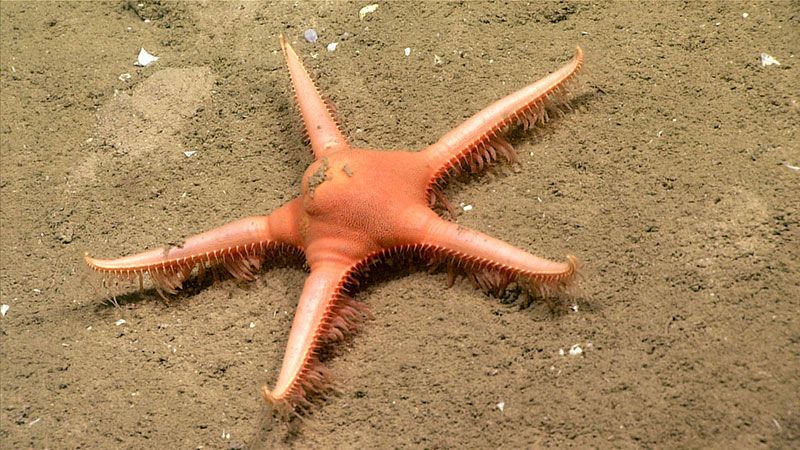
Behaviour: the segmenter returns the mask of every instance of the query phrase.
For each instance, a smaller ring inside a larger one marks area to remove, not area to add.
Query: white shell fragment
[[[463,205],[463,210],[465,211],[469,211],[473,209],[472,205],[465,205],[464,207]]]
[[[119,319],[115,324],[117,326],[119,326],[124,324],[127,322],[123,319]]]
[[[411,49],[409,48],[405,48],[404,51],[405,56],[409,56],[411,52]]]
[[[779,66],[782,64],[780,62],[771,56],[763,52],[760,56],[762,66],[776,65]]]
[[[330,52],[331,52],[335,51],[339,43],[333,42],[327,46],[327,50]]]
[[[2,314],[2,316],[5,316],[10,307],[10,306],[6,304],[2,304],[4,305],[0,306],[0,314]]]
[[[193,156],[198,151],[185,151],[184,154],[187,158]]]
[[[155,61],[159,59],[159,57],[154,56],[150,54],[143,48],[141,48],[137,60],[134,64],[135,66],[144,67]]]
[[[122,81],[126,81],[130,79],[131,79],[131,75],[128,73],[123,73],[125,74],[121,74],[118,78]]]
[[[502,412],[504,411],[505,402],[501,402],[496,405],[498,409]]]
[[[575,344],[570,348],[569,353],[572,356],[577,356],[582,355],[583,351],[579,344]]]
[[[370,4],[360,9],[359,13],[359,17],[361,21],[368,14],[373,12],[377,10],[378,6],[378,4]]]
[[[304,37],[307,42],[312,43],[316,42],[318,38],[318,36],[315,30],[313,29],[308,29],[304,31]]]

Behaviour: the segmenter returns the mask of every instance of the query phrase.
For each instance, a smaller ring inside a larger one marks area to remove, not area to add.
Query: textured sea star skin
[[[446,264],[453,268],[464,270],[475,285],[498,296],[514,281],[526,292],[544,297],[565,289],[577,274],[578,261],[568,254],[566,262],[555,262],[540,258],[489,236],[443,219],[431,209],[437,199],[452,211],[438,188],[452,175],[463,170],[474,171],[495,160],[498,152],[514,163],[517,156],[502,135],[518,123],[526,128],[546,121],[549,114],[562,112],[552,102],[565,99],[569,83],[582,65],[582,51],[577,47],[575,58],[552,74],[490,105],[442,137],[439,141],[420,152],[352,150],[340,131],[330,105],[321,96],[290,44],[281,37],[280,41],[315,159],[303,175],[301,195],[267,216],[245,218],[187,239],[181,245],[157,249],[117,259],[101,260],[85,256],[88,266],[102,273],[106,281],[130,281],[148,274],[159,292],[175,293],[196,267],[201,275],[208,267],[223,267],[238,279],[251,280],[265,258],[279,252],[294,251],[304,253],[310,272],[300,297],[277,382],[271,390],[263,388],[264,399],[286,414],[309,407],[309,397],[329,389],[330,374],[318,358],[322,345],[344,338],[369,312],[368,308],[349,296],[371,265],[397,254],[415,254],[433,265]]]

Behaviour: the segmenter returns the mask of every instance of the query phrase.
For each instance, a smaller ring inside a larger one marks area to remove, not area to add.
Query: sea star
[[[322,346],[350,334],[359,321],[370,314],[366,306],[349,297],[369,266],[398,254],[414,255],[428,261],[430,265],[449,264],[452,278],[454,268],[464,271],[477,287],[499,296],[513,281],[527,293],[544,297],[565,289],[577,273],[578,261],[570,254],[564,264],[543,259],[486,235],[445,220],[431,209],[437,199],[453,212],[439,188],[451,176],[465,170],[474,171],[495,160],[498,153],[513,163],[518,159],[504,136],[512,126],[520,124],[527,128],[548,120],[548,114],[561,111],[553,102],[562,100],[582,63],[582,52],[579,47],[573,60],[546,77],[490,105],[442,137],[439,141],[420,152],[352,150],[340,131],[331,105],[322,97],[290,44],[281,37],[280,41],[315,159],[302,176],[302,194],[267,216],[245,218],[189,238],[180,244],[111,260],[85,259],[90,267],[103,273],[106,282],[132,281],[148,273],[158,292],[175,293],[196,267],[201,275],[208,267],[223,267],[238,279],[251,280],[265,258],[281,251],[298,251],[304,253],[310,272],[300,297],[277,382],[272,390],[263,387],[264,399],[282,412],[296,414],[310,405],[309,398],[330,388],[330,374],[319,359]]]

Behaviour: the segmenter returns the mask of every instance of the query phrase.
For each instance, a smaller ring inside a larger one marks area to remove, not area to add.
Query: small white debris
[[[327,49],[330,53],[331,52],[335,51],[339,43],[333,42],[329,44],[328,43]]]
[[[28,424],[28,426],[32,426],[39,422],[41,419],[42,418],[38,418],[34,420]]]
[[[159,59],[159,57],[154,56],[150,54],[143,48],[141,49],[136,62],[134,64],[135,66],[144,67],[155,61]]]
[[[442,58],[437,55],[434,55],[434,64],[437,65],[441,65],[443,61]]]
[[[250,328],[254,328],[255,326],[255,325],[252,321],[249,326]]]
[[[91,143],[93,140],[93,138],[91,137],[87,139],[86,142],[87,143]]]
[[[198,151],[185,151],[184,154],[187,158],[193,156]]]
[[[122,81],[126,81],[130,79],[131,79],[131,75],[128,73],[123,73],[125,74],[121,74],[118,78]]]
[[[565,353],[563,349],[559,349],[559,354],[560,356],[564,356]]]
[[[747,13],[743,13],[742,16],[744,18],[746,18],[750,15]]]
[[[409,56],[411,52],[411,49],[409,48],[405,48],[404,51],[405,56]]]
[[[7,311],[9,310],[10,306],[6,304],[2,304],[2,306],[0,306],[0,314],[2,314],[2,316],[6,316]]]
[[[763,67],[771,65],[775,65],[780,66],[780,62],[771,56],[763,52],[760,56],[761,62]]]
[[[126,320],[122,319],[120,319],[114,324],[117,326],[118,326],[122,325],[126,323]]]
[[[570,348],[569,353],[572,356],[577,356],[582,355],[583,351],[579,344],[575,344]]]
[[[464,211],[469,211],[473,209],[472,205],[465,205],[463,208]]]
[[[496,405],[498,409],[502,412],[504,411],[505,402],[501,402]]]
[[[151,21],[149,19],[145,19],[144,22],[145,24],[149,24]]]
[[[87,331],[91,331],[92,330],[92,326],[88,326],[86,329]]]
[[[774,418],[772,420],[774,424],[780,433],[781,430],[781,427],[778,421]]]
[[[574,312],[578,312],[579,308],[580,307],[576,304],[575,304],[571,306],[571,308]]]
[[[35,288],[32,290],[36,293],[40,293],[43,291],[39,290],[41,289]],[[43,234],[42,235],[43,237]]]
[[[316,42],[318,38],[318,36],[315,30],[313,29],[308,29],[304,31],[304,37],[307,42],[312,43]]]
[[[362,19],[368,14],[376,11],[378,7],[378,4],[371,4],[364,7],[359,10],[359,16],[360,20],[364,20]]]
[[[794,170],[800,170],[800,167],[787,164],[786,163],[786,167],[791,169]]]

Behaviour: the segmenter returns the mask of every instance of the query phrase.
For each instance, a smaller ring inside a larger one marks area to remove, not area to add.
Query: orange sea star
[[[570,255],[564,263],[545,260],[481,233],[442,219],[431,208],[437,199],[452,211],[439,189],[448,177],[463,170],[476,170],[495,160],[498,153],[515,163],[515,153],[503,136],[512,126],[520,124],[527,128],[546,121],[551,113],[560,111],[553,103],[566,97],[568,82],[574,78],[583,61],[580,47],[571,62],[544,78],[496,102],[444,135],[439,141],[420,152],[352,150],[338,128],[331,106],[322,98],[292,47],[281,38],[281,44],[315,159],[303,175],[301,195],[267,216],[245,218],[187,239],[181,245],[157,249],[117,259],[99,260],[86,256],[87,264],[114,281],[129,280],[148,274],[159,292],[175,293],[196,267],[201,272],[212,266],[221,266],[238,279],[251,280],[265,258],[281,251],[302,251],[311,269],[298,304],[280,373],[273,389],[263,388],[264,399],[287,413],[309,406],[309,396],[327,389],[330,376],[318,357],[323,344],[343,338],[368,312],[365,306],[349,297],[361,273],[371,265],[395,254],[413,254],[435,265],[443,263],[462,270],[483,290],[499,295],[514,281],[525,291],[543,297],[564,289],[574,278],[579,263]]]

